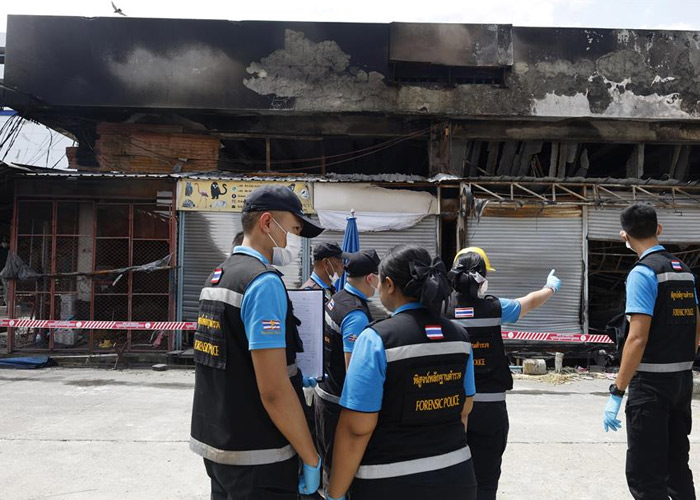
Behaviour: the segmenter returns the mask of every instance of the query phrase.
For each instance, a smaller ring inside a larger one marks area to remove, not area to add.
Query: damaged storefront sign
[[[241,212],[247,196],[262,185],[281,185],[287,187],[298,196],[302,204],[302,208],[305,213],[314,213],[312,183],[297,181],[284,182],[280,181],[244,181],[225,179],[193,179],[183,179],[178,182],[177,197],[177,210],[186,211],[235,212]]]

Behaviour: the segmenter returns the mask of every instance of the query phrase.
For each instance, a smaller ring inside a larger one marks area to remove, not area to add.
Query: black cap
[[[303,214],[301,202],[295,193],[287,187],[280,185],[265,185],[253,191],[245,200],[242,212],[251,212],[280,211],[289,212],[293,214],[303,221],[303,227],[300,236],[308,238],[313,238],[319,235],[324,229],[313,222]]]
[[[313,257],[314,261],[318,261],[327,258],[347,258],[348,254],[342,251],[340,247],[337,243],[329,242],[326,242],[315,245],[313,249]]]
[[[348,262],[344,265],[349,277],[360,277],[365,275],[378,273],[378,268],[380,261],[376,251],[373,249],[359,250],[358,252],[344,255]]]

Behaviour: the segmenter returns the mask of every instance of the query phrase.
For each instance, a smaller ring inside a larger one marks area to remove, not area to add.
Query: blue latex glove
[[[302,375],[302,386],[305,388],[313,388],[317,386],[317,381],[315,378],[311,377],[307,377]]]
[[[300,495],[312,495],[318,490],[321,478],[321,460],[319,455],[318,460],[318,465],[314,467],[304,463],[302,469],[302,473],[299,479],[299,483],[298,490]]]
[[[346,500],[346,496],[344,494],[342,497],[336,498],[331,497],[328,495],[326,495],[326,500]]]
[[[621,422],[617,417],[619,411],[622,403],[623,397],[617,396],[611,394],[604,411],[604,428],[607,433],[610,430],[616,431],[622,427]]]
[[[555,274],[555,269],[552,269],[547,278],[546,283],[544,287],[552,289],[556,293],[560,289],[561,285],[561,281]]]

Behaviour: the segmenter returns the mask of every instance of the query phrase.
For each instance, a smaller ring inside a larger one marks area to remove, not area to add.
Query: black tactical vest
[[[451,296],[446,316],[467,329],[473,350],[476,388],[478,394],[491,393],[502,393],[512,389],[513,381],[503,343],[501,328],[502,309],[499,299],[493,296],[487,296],[482,299],[474,299],[453,291]],[[478,395],[474,401],[480,400]]]
[[[316,391],[319,396],[331,402],[336,402],[340,396],[346,376],[345,359],[343,347],[343,337],[340,326],[347,315],[356,310],[360,310],[366,314],[371,323],[372,317],[367,301],[345,290],[341,290],[326,304],[324,336],[324,372],[328,375],[319,385],[321,391]]]
[[[656,301],[647,344],[638,371],[664,373],[684,371],[692,369],[696,351],[695,341],[696,321],[696,306],[693,274],[683,262],[665,250],[650,253],[635,264],[649,267],[656,275],[658,282],[658,293]]]
[[[311,278],[310,278],[302,285],[302,289],[307,290],[323,290],[324,294],[324,304],[328,302],[332,297],[334,289],[332,286],[329,288],[325,288],[321,287],[318,283]]]
[[[390,318],[371,325],[381,338],[385,348],[387,364],[382,403],[377,425],[369,442],[356,478],[374,478],[372,465],[393,463],[397,470],[394,475],[405,475],[400,462],[435,456],[434,464],[441,464],[445,457],[461,456],[459,460],[464,461],[470,458],[461,414],[465,401],[464,378],[471,349],[466,331],[446,318],[434,316],[426,308],[402,312]]]
[[[198,325],[194,340],[195,386],[191,430],[191,449],[203,457],[218,463],[234,465],[259,465],[287,460],[295,455],[295,451],[273,423],[262,404],[256,380],[249,346],[241,316],[241,302],[248,285],[261,274],[270,272],[281,275],[276,269],[263,263],[257,258],[244,254],[234,254],[222,264],[220,279],[216,283],[218,270],[210,275],[200,295]],[[303,351],[289,297],[285,327],[287,370],[298,396],[302,401],[301,376],[296,368],[296,352]],[[280,327],[272,322],[268,326],[271,332]]]

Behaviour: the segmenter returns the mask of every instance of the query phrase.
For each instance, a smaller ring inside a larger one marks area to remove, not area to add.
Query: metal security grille
[[[433,256],[437,255],[437,230],[438,216],[429,215],[416,225],[407,229],[399,231],[369,232],[360,232],[360,249],[375,249],[380,258],[384,257],[391,248],[400,244],[414,244],[426,249]],[[324,231],[321,235],[311,241],[311,248],[315,244],[322,242],[336,242],[342,246],[343,232]],[[381,319],[389,313],[381,305],[378,296],[370,301],[370,308],[375,319]]]
[[[700,243],[700,210],[684,208],[676,210],[656,208],[658,221],[662,224],[663,230],[659,239],[663,243]],[[588,212],[588,239],[620,242],[620,214],[623,208],[609,209],[595,209],[591,208]]]
[[[79,201],[44,201],[20,200],[17,204],[15,248],[18,256],[36,272],[47,275],[37,280],[16,282],[11,317],[23,319],[141,321],[166,321],[172,318],[171,270],[127,272],[115,274],[111,270],[147,264],[171,255],[175,223],[173,211],[146,203]],[[13,337],[15,349],[49,350],[70,349],[94,352],[126,345],[128,351],[164,350],[169,347],[167,333],[130,330],[96,330],[16,328]]]
[[[182,254],[180,261],[182,265],[179,295],[181,302],[181,319],[187,321],[197,321],[199,295],[209,274],[229,257],[232,249],[232,241],[237,232],[241,230],[240,214],[236,213],[212,212],[180,212],[180,219],[181,240],[183,244],[181,248]],[[297,288],[301,285],[302,263],[302,255],[297,261],[287,266],[280,267],[285,285],[290,289]]]
[[[486,216],[477,221],[471,218],[468,222],[468,245],[484,248],[495,271],[488,274],[488,293],[498,297],[515,299],[542,287],[550,270],[555,268],[562,282],[562,289],[541,308],[531,312],[511,328],[518,331],[568,333],[582,333],[581,310],[583,271],[583,232],[580,210],[574,217],[508,217]]]

